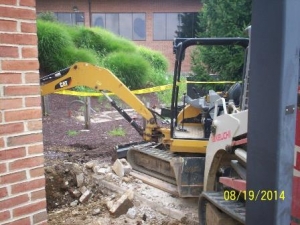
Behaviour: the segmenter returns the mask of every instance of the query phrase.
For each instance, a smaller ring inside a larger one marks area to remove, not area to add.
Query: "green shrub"
[[[70,37],[62,24],[56,23],[41,20],[37,20],[37,34],[38,38],[39,60],[41,69],[48,73],[55,72],[58,68],[63,69],[57,64],[56,60],[59,56],[63,56],[63,52],[66,46],[73,47],[74,45]]]
[[[147,82],[147,86],[150,87],[156,86],[163,85],[170,83],[172,82],[168,79],[169,77],[169,76],[166,72],[162,71],[159,70],[159,71],[152,69],[149,78],[150,78]]]
[[[109,69],[126,85],[131,89],[136,89],[145,87],[148,79],[150,78],[149,75],[151,71],[151,68],[148,62],[141,56],[135,53],[115,52],[117,53],[112,53],[107,56],[104,61],[104,66]]]
[[[147,86],[155,86],[167,83],[166,74],[168,65],[166,59],[161,53],[142,47],[138,47],[131,41],[117,36],[110,32],[100,28],[88,28],[80,26],[70,26],[55,22],[55,23],[38,19],[37,25],[38,29],[38,41],[40,68],[45,73],[51,73],[67,67],[79,61],[86,62],[108,68],[127,86],[131,89],[145,88]]]
[[[37,19],[44,20],[44,21],[57,22],[57,19],[54,13],[49,11],[45,12],[43,12],[39,14],[38,13]]]
[[[61,51],[62,55],[56,54],[53,59],[54,63],[56,64],[51,67],[56,71],[67,67],[77,62],[85,62],[90,63],[96,65],[98,64],[97,60],[97,56],[92,50],[84,49],[79,49],[72,47],[66,47]]]
[[[157,71],[161,71],[166,72],[168,68],[168,62],[166,58],[165,58],[163,54],[157,51],[152,50],[145,47],[139,46],[138,51],[151,65],[154,70]]]
[[[110,53],[115,51],[134,52],[136,51],[136,47],[134,43],[133,42],[121,37],[114,34],[104,29],[93,27],[95,28],[88,28],[96,34],[100,36],[105,43],[105,47],[106,53]]]
[[[114,52],[124,51],[125,52],[135,52],[136,50],[134,43],[123,38],[117,36],[101,28],[95,28],[77,27],[73,27],[68,29],[68,31],[76,47],[90,49],[94,50],[98,56],[99,61],[100,65],[107,54]]]
[[[90,49],[77,48],[74,44],[70,35],[70,32],[76,32],[76,29],[63,24],[50,22],[46,21],[38,20],[37,24],[38,30],[38,35],[39,60],[41,69],[46,73],[54,72],[67,67],[79,61],[91,63],[99,66],[99,58],[94,50]]]
[[[69,32],[74,42],[77,47],[82,48],[92,49],[96,51],[98,53],[96,54],[103,55],[106,51],[106,45],[105,41],[100,35],[96,33],[92,30],[84,27],[74,27],[72,30],[71,28]]]

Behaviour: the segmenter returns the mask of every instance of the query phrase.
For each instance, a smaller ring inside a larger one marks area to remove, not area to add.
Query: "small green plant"
[[[103,103],[106,98],[104,97],[106,96],[100,95],[102,96],[98,96],[97,99],[98,103],[101,104]]]
[[[78,131],[72,130],[68,130],[67,135],[70,136],[76,136],[78,133]]]
[[[109,135],[114,136],[125,136],[126,134],[125,130],[123,128],[119,127],[120,128],[114,128],[113,130],[109,131]]]

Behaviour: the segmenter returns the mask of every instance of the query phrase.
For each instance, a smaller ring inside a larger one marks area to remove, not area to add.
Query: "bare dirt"
[[[89,224],[94,225],[117,224],[163,224],[168,225],[195,224],[196,218],[196,199],[182,201],[176,197],[147,185],[129,175],[122,179],[111,172],[99,177],[87,166],[88,162],[95,161],[102,167],[109,171],[111,165],[117,158],[114,146],[143,140],[134,129],[123,119],[118,116],[106,100],[97,98],[91,98],[92,109],[90,130],[85,129],[83,119],[83,104],[79,103],[77,97],[53,94],[48,96],[49,108],[48,115],[43,117],[43,122],[46,186],[48,217],[49,224]],[[132,218],[126,214],[116,217],[110,214],[106,205],[107,201],[116,199],[128,189],[133,190],[136,196],[133,202],[136,215]],[[84,186],[92,193],[86,202],[80,202],[78,197],[73,194],[75,189],[79,189],[77,177],[81,172],[84,176]],[[149,94],[141,97],[144,102],[148,102],[151,108],[160,104],[155,94]],[[142,123],[141,117],[135,113],[130,111],[131,116],[135,117],[138,123]],[[123,107],[128,108],[122,102]]]

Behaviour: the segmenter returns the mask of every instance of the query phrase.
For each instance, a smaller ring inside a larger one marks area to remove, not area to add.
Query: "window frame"
[[[146,41],[147,36],[146,31],[146,13],[144,12],[93,12],[92,15],[92,22],[91,26],[94,27],[101,27],[115,34],[130,40],[137,41]],[[120,17],[124,16],[122,15],[130,15],[131,26],[130,33],[130,37],[124,33],[122,35],[122,29],[120,28],[122,23]],[[137,16],[136,19],[141,18],[144,23],[143,26],[144,32],[143,37],[139,38],[137,38],[138,34],[136,34],[134,24],[135,16]],[[107,15],[111,15],[116,14],[118,19],[118,23],[115,29],[107,29]],[[97,19],[97,15],[102,16],[104,21],[103,22],[104,27],[100,26],[96,26],[95,23]]]
[[[69,25],[73,26],[76,25],[85,25],[85,13],[83,12],[53,12],[56,17],[56,18],[59,22]],[[69,14],[70,18],[72,23],[67,23],[60,21],[59,20],[58,18],[59,14]],[[83,18],[82,21],[77,21],[77,15],[80,15],[78,14],[82,14]]]
[[[177,37],[174,35],[175,36],[171,38],[169,33],[168,35],[168,15],[175,14],[177,14],[177,17],[180,16],[180,20],[177,24],[176,26],[178,27],[182,27],[182,15],[188,13],[192,13],[193,15],[192,23],[194,23],[190,26],[195,27],[195,24],[194,24],[196,20],[195,18],[198,13],[199,12],[153,12],[152,15],[152,27],[153,41],[168,41],[172,40]],[[155,15],[160,15],[158,14],[164,15],[164,19],[163,24],[164,22],[164,28],[162,29],[158,29],[161,33],[163,29],[164,35],[164,37],[156,37],[155,34],[157,33],[156,28]],[[195,36],[195,30],[192,35],[194,38]],[[175,30],[174,33],[177,31],[181,32],[179,31],[181,30]]]

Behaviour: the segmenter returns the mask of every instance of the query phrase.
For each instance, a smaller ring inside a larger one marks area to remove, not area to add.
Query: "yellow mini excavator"
[[[181,78],[181,64],[185,54],[185,50],[190,46],[200,45],[207,46],[229,46],[236,45],[246,49],[249,41],[247,38],[191,38],[183,39],[179,38],[174,40],[173,46],[176,57],[173,81],[170,122],[170,127],[166,128],[159,126],[158,120],[160,115],[148,108],[110,71],[84,62],[79,62],[69,67],[45,76],[41,78],[41,94],[45,95],[77,86],[86,86],[101,92],[108,98],[112,105],[137,131],[147,143],[133,145],[128,147],[127,158],[133,169],[176,185],[178,191],[178,195],[182,197],[198,197],[203,190],[206,149],[209,137],[211,132],[214,128],[211,124],[215,113],[220,114],[226,105],[225,100],[220,95],[213,91],[209,91],[207,96],[194,99],[186,95],[182,98],[179,94],[179,85]],[[107,95],[107,91],[112,92],[144,118],[145,122],[143,128],[137,123]],[[239,89],[239,83],[232,87],[227,94],[228,98],[232,98]],[[225,139],[226,134],[222,134],[218,139]],[[183,106],[179,107],[179,102],[183,102]]]

